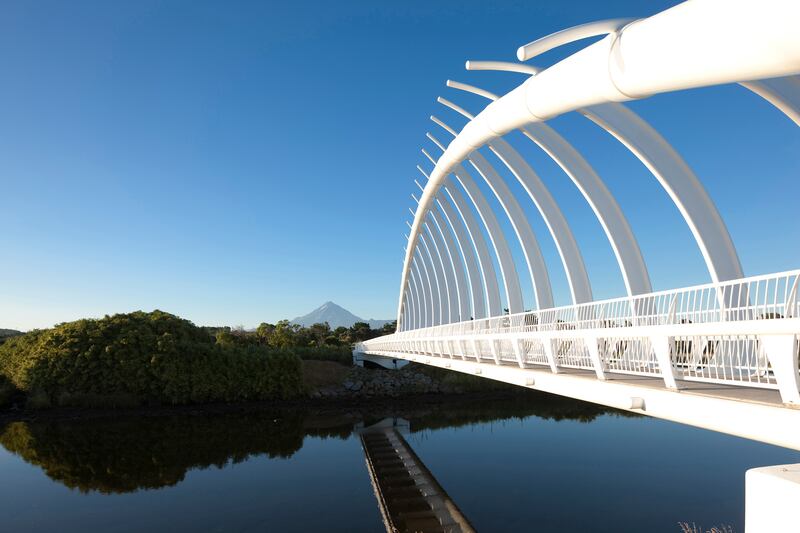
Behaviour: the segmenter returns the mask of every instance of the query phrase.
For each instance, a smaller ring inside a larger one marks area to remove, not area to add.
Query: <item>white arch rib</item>
[[[439,221],[435,210],[431,209],[429,214],[439,234],[439,242],[443,245],[451,271],[450,277],[452,284],[455,301],[450,303],[455,305],[452,310],[451,322],[456,322],[467,319],[468,314],[468,310],[465,314],[462,300],[466,301],[466,293],[462,294],[462,291],[469,291],[466,283],[461,258],[458,256],[450,237]]]
[[[794,75],[800,73],[800,32],[796,31],[795,21],[800,17],[800,3],[765,0],[755,9],[753,4],[710,1],[686,2],[646,19],[635,22],[559,62],[492,103],[463,129],[436,164],[417,210],[417,215],[424,215],[445,178],[467,155],[493,138],[531,122],[540,122],[570,111],[603,103],[624,101],[664,92],[704,86]],[[400,284],[401,291],[405,287],[411,255],[418,239],[422,216],[416,216]],[[726,16],[725,24],[715,23],[719,10],[724,8]]]
[[[526,217],[513,194],[491,164],[477,151],[469,155],[470,162],[489,186],[509,219],[521,246],[528,268],[538,308],[545,308],[553,306],[552,290],[548,272],[538,242]],[[427,133],[428,137],[441,148],[445,148],[432,134]],[[448,131],[452,131],[450,127],[436,118],[437,123]]]
[[[502,311],[496,272],[480,226],[459,189],[451,180],[447,179],[444,184],[444,188],[463,221],[472,244],[475,248],[480,277],[483,283],[484,299],[485,306],[481,314],[475,313],[474,318],[482,318],[499,315]],[[458,164],[458,170],[464,170]]]
[[[482,288],[480,271],[474,246],[472,244],[465,225],[459,218],[456,211],[447,199],[437,197],[436,201],[451,231],[463,261],[468,284],[470,308],[467,304],[467,298],[462,298],[461,309],[462,316],[461,321],[466,320],[471,317],[485,316],[484,292]]]
[[[651,292],[652,288],[648,272],[640,249],[628,222],[619,205],[600,177],[578,151],[554,130],[544,123],[532,123],[520,129],[527,137],[541,148],[567,175],[573,182],[589,204],[607,236],[618,263],[628,295],[633,295]],[[500,62],[481,62],[467,61],[467,69],[492,70],[519,72],[516,64]],[[448,81],[449,86],[483,96],[493,101],[500,97],[489,92],[467,84]],[[524,73],[536,73],[537,69],[524,65],[530,69]]]
[[[715,205],[699,180],[682,158],[658,132],[637,115],[621,104],[610,103],[578,110],[579,112],[609,132],[631,151],[651,172],[670,196],[689,227],[702,254],[712,280],[716,282],[744,277],[738,255],[729,233]]]
[[[511,191],[505,182],[483,156],[476,150],[469,157],[470,162],[487,183],[504,210],[520,243],[532,283],[538,309],[553,307],[554,304],[549,274],[538,242],[525,214]]]
[[[740,84],[768,101],[799,126],[800,126],[800,76],[787,76],[789,77],[776,78],[757,81],[745,82]]]
[[[415,329],[422,327],[426,324],[424,317],[424,296],[421,289],[421,278],[418,273],[418,269],[416,267],[416,262],[415,258],[412,262],[411,274],[410,279],[412,279],[416,303],[416,322]],[[420,280],[417,281],[418,277]]]
[[[431,253],[424,234],[420,234],[420,238],[422,245],[420,249],[420,253],[422,260],[423,267],[428,278],[431,282],[431,286],[433,298],[433,305],[432,324],[437,325],[441,324],[442,310],[442,300],[438,274],[435,268]]]
[[[451,312],[450,281],[447,275],[443,259],[437,243],[435,239],[428,220],[423,225],[427,236],[426,241],[430,241],[429,248],[430,255],[434,265],[434,270],[440,285],[440,290],[442,285],[444,294],[441,300],[441,308],[440,323],[447,323],[451,322]]]
[[[447,312],[442,321],[444,323],[449,323],[456,322],[458,313],[457,288],[454,280],[449,257],[445,257],[445,246],[436,230],[433,226],[433,211],[428,212],[428,219],[424,225],[436,255],[439,262],[440,271],[444,280],[447,297]]]
[[[415,267],[419,278],[422,291],[422,300],[424,304],[423,309],[423,314],[425,327],[432,326],[434,309],[432,294],[432,285],[425,269],[422,260],[420,251],[417,248],[415,255]]]
[[[486,229],[491,244],[497,258],[500,271],[500,276],[503,282],[507,305],[509,309],[517,309],[519,313],[524,310],[522,295],[518,276],[511,252],[503,231],[495,214],[482,192],[475,182],[470,173],[462,165],[457,165],[454,172],[456,178],[477,210],[480,219]],[[497,309],[491,309],[492,313],[490,316],[496,316],[504,312],[498,297]]]
[[[563,214],[547,188],[532,168],[502,137],[497,137],[488,142],[489,147],[512,173],[524,188],[542,216],[555,243],[566,273],[573,303],[584,303],[592,300],[592,291],[583,259],[572,232]],[[496,95],[479,88],[448,80],[447,86],[475,93],[491,100],[498,99]],[[441,97],[437,101],[455,110],[470,120],[475,117],[460,107]]]

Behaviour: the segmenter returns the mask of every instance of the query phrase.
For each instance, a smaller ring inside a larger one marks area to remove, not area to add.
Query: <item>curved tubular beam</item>
[[[691,231],[700,249],[713,282],[735,279],[744,277],[738,255],[725,225],[715,205],[696,176],[676,151],[656,130],[637,115],[621,104],[610,103],[578,111],[610,133],[631,151],[654,175],[678,208]]]
[[[440,126],[444,129],[454,137],[458,137],[458,133],[442,121],[435,116],[431,115],[430,118],[433,122]]]
[[[578,111],[610,133],[644,163],[666,190],[680,211],[696,240],[714,282],[743,276],[738,256],[722,219],[702,185],[683,160],[658,132],[634,113],[620,104],[606,104],[590,109],[579,109]],[[490,98],[494,95],[465,84],[458,84],[458,88]],[[491,147],[505,141],[499,139],[488,143]],[[603,118],[598,116],[598,108]],[[713,244],[717,249],[710,249]],[[449,86],[456,87],[449,82]]]
[[[535,172],[527,163],[501,136],[487,143],[489,147],[521,183],[541,214],[556,245],[567,276],[573,303],[584,303],[592,300],[592,291],[583,259],[573,234],[562,212],[547,188]],[[497,99],[496,95],[482,89],[450,80],[447,80],[447,86],[483,96],[488,99]],[[443,98],[438,98],[439,102],[459,112],[469,119],[473,116],[456,105]],[[471,159],[477,151],[466,156]]]
[[[763,98],[776,107],[800,127],[800,76],[787,76],[789,77],[776,78],[740,83],[745,87]]]
[[[445,247],[436,230],[432,227],[433,223],[433,211],[428,212],[428,219],[424,225],[434,249],[436,255],[439,262],[440,269],[445,285],[447,297],[447,312],[443,319],[443,323],[451,323],[458,321],[458,306],[457,289],[453,275],[453,271],[450,267],[452,262],[450,258],[445,256]]]
[[[552,291],[549,274],[536,237],[522,209],[505,182],[488,162],[479,152],[475,151],[469,156],[470,162],[490,187],[509,219],[522,248],[533,287],[538,309],[550,308],[554,306]],[[513,310],[509,307],[511,313],[519,312]]]
[[[492,139],[528,123],[544,121],[574,110],[603,103],[620,102],[666,92],[727,83],[733,83],[800,74],[800,34],[795,26],[800,14],[800,2],[784,2],[777,0],[763,0],[758,10],[745,2],[727,3],[724,24],[718,22],[719,3],[715,2],[685,2],[648,18],[637,21],[564,59],[535,76],[530,77],[518,87],[491,104],[464,128],[439,159],[432,173],[417,210],[418,215],[426,214],[444,180],[467,155]],[[416,216],[399,286],[401,290],[405,286],[412,253],[419,235],[421,216]],[[402,304],[398,294],[398,314]]]
[[[563,214],[547,188],[535,172],[519,154],[505,141],[500,137],[489,144],[490,149],[497,155],[521,183],[541,214],[554,240],[566,272],[570,288],[573,303],[584,303],[593,300],[591,287],[583,258],[573,234]]]
[[[452,317],[451,315],[451,322],[458,322],[466,319],[469,315],[468,307],[462,302],[466,302],[466,295],[461,291],[468,291],[467,285],[463,268],[461,257],[456,250],[450,236],[443,227],[439,220],[435,210],[433,209],[429,211],[430,217],[439,232],[438,238],[446,253],[451,269],[451,278],[455,302],[451,302]]]
[[[428,254],[433,263],[434,273],[438,281],[440,302],[440,324],[451,322],[450,317],[452,312],[450,302],[451,302],[450,289],[449,285],[450,281],[446,275],[446,271],[443,259],[440,250],[431,230],[427,219],[423,226],[427,230],[427,234],[423,234],[423,241],[428,247]],[[429,246],[426,241],[431,241]],[[445,288],[442,292],[442,284]]]
[[[484,293],[481,282],[482,276],[475,249],[471,242],[471,237],[465,224],[449,201],[442,194],[441,198],[437,196],[436,201],[455,239],[460,255],[463,259],[468,285],[463,283],[462,287],[469,287],[471,307],[467,303],[467,298],[461,298],[461,309],[462,321],[472,318],[485,316],[485,308]]]
[[[616,199],[593,168],[573,146],[554,130],[544,123],[535,123],[522,128],[523,133],[543,150],[552,160],[556,162],[573,182],[587,201],[601,225],[610,243],[621,271],[628,296],[652,292],[650,277],[639,246],[631,228]]]
[[[436,326],[442,323],[442,300],[439,277],[437,272],[434,266],[434,262],[424,234],[420,234],[420,238],[423,246],[420,250],[420,254],[422,258],[422,264],[431,286],[433,298],[433,302],[432,325]]]
[[[416,308],[415,312],[417,328],[425,327],[425,305],[422,281],[419,275],[415,263],[413,271],[412,270],[414,286],[414,291],[413,295],[416,303]]]
[[[402,331],[408,328],[406,322],[411,320],[411,313],[410,302],[411,294],[409,291],[405,291],[404,295],[402,316],[402,320],[398,324],[398,331]]]
[[[493,263],[480,226],[459,189],[449,179],[445,182],[444,187],[465,225],[473,245],[477,252],[477,260],[483,284],[485,309],[481,309],[482,313],[473,315],[476,319],[494,316],[498,316],[502,311],[496,274]],[[458,170],[464,169],[459,166]]]
[[[541,70],[531,65],[519,63],[496,61],[483,61],[467,60],[465,66],[466,70],[477,70],[504,71],[516,72],[522,74],[535,75],[539,73]]]
[[[415,253],[417,273],[421,280],[421,285],[423,294],[425,327],[434,326],[435,304],[433,296],[433,284],[423,259],[421,251],[418,248]]]
[[[546,36],[518,48],[517,53],[517,58],[521,61],[526,61],[553,49],[575,41],[591,37],[616,33],[625,26],[636,20],[631,18],[620,18],[598,21],[584,24],[565,29]]]
[[[491,92],[481,88],[447,79],[446,86],[452,88],[472,93],[490,100],[493,101],[497,100],[499,96]],[[468,114],[462,110],[462,114],[466,115],[470,120],[474,118],[473,114]],[[441,100],[440,103],[444,103]],[[444,105],[449,105],[450,103]]]
[[[502,229],[494,212],[470,174],[463,166],[457,165],[454,174],[462,186],[475,207],[482,222],[487,231],[491,243],[498,261],[501,278],[503,282],[508,308],[512,313],[522,312],[524,307],[518,275],[511,252]],[[499,309],[489,316],[497,316],[503,312],[503,307],[498,303]]]
[[[547,269],[537,240],[524,213],[515,198],[503,180],[479,152],[475,151],[468,157],[471,163],[489,186],[508,217],[522,248],[526,261],[535,295],[538,308],[547,308],[553,306],[552,290]],[[439,146],[443,146],[432,134],[428,133],[429,138]],[[511,313],[519,312],[514,310],[509,299],[509,309]]]
[[[414,329],[425,327],[425,304],[421,287],[422,287],[422,280],[416,281],[419,276],[417,266],[416,256],[411,264],[411,276],[408,278],[413,282],[414,296],[417,305],[415,313],[416,317],[416,324],[414,325]]]

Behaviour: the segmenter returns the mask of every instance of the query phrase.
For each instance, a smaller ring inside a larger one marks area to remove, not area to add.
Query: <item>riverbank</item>
[[[347,409],[365,412],[380,410],[395,412],[404,408],[432,407],[457,400],[472,403],[483,401],[506,401],[521,397],[530,398],[537,397],[546,403],[552,396],[448,371],[412,364],[400,370],[368,369],[326,361],[303,361],[303,376],[306,392],[296,398],[239,402],[217,402],[176,405],[154,403],[147,405],[123,407],[53,407],[45,409],[26,408],[25,399],[22,395],[8,408],[0,410],[0,424],[15,421],[104,418],[114,416],[150,416],[249,413],[262,412],[269,410],[309,410],[322,413]]]

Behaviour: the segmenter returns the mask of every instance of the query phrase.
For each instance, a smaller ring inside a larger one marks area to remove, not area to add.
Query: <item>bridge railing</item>
[[[520,332],[580,329],[617,328],[636,326],[702,323],[768,319],[800,316],[800,297],[798,293],[800,269],[786,272],[657,292],[640,295],[499,316],[397,332],[398,338],[425,338],[435,336],[466,335],[487,332]]]
[[[357,348],[372,353],[410,354],[464,359],[524,366],[546,365],[556,372],[558,368],[593,370],[600,376],[607,373],[661,376],[668,384],[677,379],[773,388],[782,388],[773,361],[775,354],[768,354],[765,342],[757,333],[765,328],[753,327],[761,321],[800,317],[799,285],[800,270],[608,300],[513,314],[405,331],[365,342]],[[794,358],[783,381],[788,384],[782,396],[800,399],[797,353],[788,354]],[[660,342],[668,356],[667,362],[659,358],[656,344]],[[794,349],[800,346],[800,331],[792,331]],[[716,326],[733,323],[737,326],[720,329]]]

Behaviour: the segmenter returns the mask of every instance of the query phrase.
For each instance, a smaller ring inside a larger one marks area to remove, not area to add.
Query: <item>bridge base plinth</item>
[[[800,499],[800,464],[789,464],[750,469],[746,473],[745,480],[746,488],[745,511],[745,533],[772,533],[784,531],[792,531],[797,525],[797,503]]]

